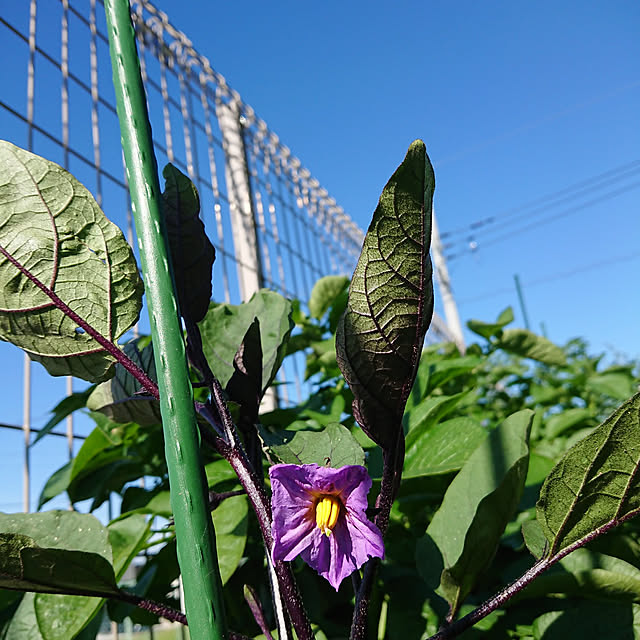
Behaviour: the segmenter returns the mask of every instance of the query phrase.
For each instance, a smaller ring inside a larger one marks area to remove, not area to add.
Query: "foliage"
[[[229,628],[248,637],[283,626],[270,599],[270,579],[279,585],[299,638],[309,638],[286,589],[297,582],[317,637],[344,638],[358,597],[351,637],[362,638],[366,624],[384,638],[452,637],[479,623],[463,637],[551,639],[579,628],[581,638],[636,637],[640,618],[640,530],[633,517],[639,509],[640,401],[636,364],[605,365],[578,338],[561,347],[526,330],[510,327],[514,314],[506,308],[494,322],[469,321],[468,328],[480,338],[462,354],[453,344],[422,344],[433,304],[428,247],[433,175],[422,143],[417,142],[384,189],[350,288],[346,276],[329,276],[318,281],[308,301],[288,301],[274,292],[260,291],[244,305],[208,304],[207,283],[180,298],[199,413],[199,426]],[[160,412],[154,392],[156,359],[147,337],[108,350],[66,313],[69,308],[100,328],[99,336],[113,343],[138,315],[142,291],[132,254],[80,184],[55,165],[5,143],[0,148],[0,273],[3,339],[14,341],[56,374],[71,371],[97,384],[55,406],[48,430],[73,411],[86,411],[96,425],[74,458],[53,474],[43,488],[39,508],[63,492],[74,505],[89,499],[91,512],[115,494],[121,496],[119,515],[105,527],[91,515],[60,511],[0,516],[0,638],[64,639],[96,636],[90,623],[104,609],[114,621],[128,616],[144,625],[176,612],[175,586],[179,571]],[[278,462],[327,466],[364,465],[375,484],[367,514],[385,535],[385,561],[370,560],[353,583],[345,579],[337,592],[299,559],[288,565],[267,560],[270,526],[264,501],[268,465]],[[171,255],[185,279],[210,271],[213,254],[197,218],[197,193],[186,177],[167,167],[167,215],[186,216],[183,240],[173,224]],[[312,394],[297,406],[258,413],[284,358],[304,355]],[[112,324],[88,311],[79,292],[96,297],[91,287],[101,279],[104,297],[99,300]],[[117,586],[126,568],[141,549],[132,593]],[[85,238],[72,224],[75,209],[97,215]],[[57,353],[35,349],[34,321],[43,345],[59,344]],[[16,223],[17,213],[32,216],[29,225]],[[39,177],[24,187],[26,170]],[[77,350],[63,346],[75,334]],[[30,306],[15,296],[22,287]],[[41,215],[43,201],[52,215]]]

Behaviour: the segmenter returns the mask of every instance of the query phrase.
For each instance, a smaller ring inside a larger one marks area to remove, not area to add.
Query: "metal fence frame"
[[[171,162],[190,175],[201,195],[202,216],[218,256],[214,268],[214,297],[235,303],[249,298],[260,286],[306,301],[316,279],[331,273],[351,274],[362,246],[363,232],[260,118],[195,49],[187,37],[171,25],[167,16],[145,0],[132,0],[132,12],[159,163]],[[17,86],[26,79],[24,96],[18,91],[12,96],[0,96],[0,136],[60,163],[88,187],[109,217],[124,230],[131,245],[135,247],[130,205],[119,143],[119,131],[111,78],[107,36],[101,0],[33,0],[8,4],[0,10],[0,50],[6,47],[5,63],[16,68],[4,70]],[[23,435],[23,510],[30,511],[32,500],[32,455],[30,447],[38,423],[53,404],[36,393],[36,386],[52,383],[43,371],[32,371],[31,361],[11,347],[0,345],[4,366],[22,366],[22,419],[0,426],[0,435],[20,430]],[[88,433],[70,417],[66,422],[66,431],[46,437],[64,436],[66,452],[52,457],[73,457],[77,442]],[[429,334],[431,340],[452,340],[452,334],[440,316],[435,315]],[[297,396],[301,395],[301,363],[295,359],[285,365],[284,378],[297,381]],[[70,377],[64,383],[64,394],[72,393],[75,384]],[[33,418],[36,397],[40,403]]]

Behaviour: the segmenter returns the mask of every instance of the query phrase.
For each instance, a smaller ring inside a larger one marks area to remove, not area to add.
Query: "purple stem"
[[[188,622],[186,616],[182,613],[166,605],[161,604],[121,590],[118,599],[150,612],[171,621],[180,623],[188,627]],[[228,636],[228,640],[249,640],[248,637],[233,631],[229,631]]]
[[[613,519],[588,534],[581,539],[564,548],[551,557],[540,559],[520,577],[483,603],[477,608],[462,618],[456,621],[429,638],[428,640],[446,640],[457,636],[497,609],[527,586],[540,574],[576,549],[580,548],[619,525],[637,515],[640,510],[636,509],[622,517]]]
[[[221,438],[217,438],[219,452],[231,465],[235,471],[252,505],[257,517],[266,549],[266,553],[271,554],[273,543],[271,527],[271,507],[264,488],[258,479],[241,449],[229,447]],[[284,601],[299,640],[313,640],[314,636],[309,620],[301,600],[299,591],[289,564],[281,561],[273,563]]]
[[[159,399],[159,391],[157,386],[140,367],[136,364],[110,340],[101,334],[76,313],[49,288],[29,271],[0,245],[0,253],[36,286],[47,295],[57,308],[72,320],[81,328],[94,339],[128,371],[137,379],[155,399]]]
[[[403,466],[405,449],[404,440],[404,434],[402,426],[398,425],[398,434],[396,442],[392,448],[384,451],[383,470],[380,491],[376,501],[377,514],[375,518],[375,522],[384,537],[388,526],[391,508],[398,490]],[[366,634],[367,618],[375,576],[380,560],[376,558],[372,558],[365,564],[362,581],[356,599],[350,634],[350,640],[364,640]]]
[[[255,590],[249,585],[245,585],[244,590],[244,596],[258,626],[265,636],[267,640],[273,640],[270,630],[265,618],[261,603]]]
[[[205,428],[201,429],[201,435],[206,442],[231,464],[252,506],[257,518],[265,546],[266,553],[270,555],[273,547],[273,538],[271,528],[272,515],[270,503],[263,484],[255,473],[234,433],[232,435],[232,441],[236,445],[230,445],[226,438],[233,424],[219,385],[213,387],[216,416],[211,407],[200,405],[199,412],[210,421],[217,434]],[[283,599],[299,640],[313,640],[314,635],[299,592],[294,576],[288,563],[280,561],[273,563]],[[217,422],[217,417],[226,425],[222,428]]]

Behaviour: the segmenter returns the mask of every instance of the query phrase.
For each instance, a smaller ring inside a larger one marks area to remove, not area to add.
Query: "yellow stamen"
[[[318,527],[325,535],[330,536],[333,529],[337,523],[340,511],[340,501],[336,496],[326,495],[319,500],[316,505],[316,522]]]

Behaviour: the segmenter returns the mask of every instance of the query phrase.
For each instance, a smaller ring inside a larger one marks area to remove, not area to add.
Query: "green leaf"
[[[215,529],[218,560],[222,582],[225,584],[233,574],[238,566],[243,556],[247,536],[248,524],[248,508],[246,496],[235,496],[225,500],[212,512],[212,516]]]
[[[545,338],[537,335],[525,329],[510,329],[503,331],[499,339],[498,346],[505,351],[525,358],[529,358],[543,363],[549,365],[553,365],[562,366],[566,365],[566,355],[562,349]]]
[[[430,363],[427,367],[427,373],[425,381],[424,396],[429,395],[436,389],[459,376],[467,374],[471,372],[483,362],[481,358],[470,356]]]
[[[46,502],[64,491],[68,490],[72,482],[82,474],[86,474],[96,469],[103,467],[112,462],[121,458],[124,453],[119,449],[113,449],[114,445],[119,444],[118,440],[106,431],[95,427],[83,443],[75,458],[55,472],[49,479],[42,490],[38,505],[39,510]]]
[[[576,550],[564,558],[556,565],[537,578],[523,592],[522,597],[530,599],[544,597],[550,594],[564,594],[571,596],[640,602],[640,570],[624,560],[582,548]]]
[[[554,438],[562,434],[573,427],[579,425],[592,418],[592,411],[585,408],[572,408],[549,417],[546,423],[546,434],[548,438]]]
[[[610,528],[638,513],[640,509],[640,480],[638,473],[640,462],[640,392],[628,400],[589,435],[572,447],[549,474],[542,488],[537,508],[537,518],[550,544],[550,556],[604,528]]]
[[[565,610],[551,611],[543,614],[534,621],[533,626],[534,640],[566,640],[576,638],[583,640],[631,640],[640,637],[640,606],[635,604],[620,602],[602,602],[587,600],[568,605]]]
[[[70,511],[55,510],[44,513],[16,514],[6,514],[0,513],[0,532],[21,534],[32,538],[35,544],[40,547],[67,549],[99,554],[111,562],[112,554],[107,535],[107,531],[94,516]]]
[[[262,394],[262,350],[260,340],[260,324],[258,318],[254,318],[248,329],[234,358],[234,372],[227,385],[226,390],[230,400],[240,405],[240,416],[238,420],[239,425],[248,424],[253,428],[253,424],[257,421]]]
[[[141,307],[143,289],[134,256],[121,231],[106,218],[87,189],[60,166],[0,140],[0,247],[5,255],[0,255],[0,337],[24,349],[32,359],[43,364],[51,375],[73,375],[96,383],[113,375],[115,360],[87,333],[55,306],[54,302],[6,257],[11,257],[34,278],[49,289],[107,340],[114,342],[137,321]]]
[[[234,358],[250,326],[256,317],[260,319],[260,342],[262,346],[262,391],[264,392],[274,379],[286,352],[286,344],[293,326],[291,318],[291,303],[279,294],[266,290],[260,290],[246,303],[239,305],[223,304],[211,305],[207,314],[199,325],[202,337],[204,354],[213,372],[224,388],[234,373]]]
[[[407,441],[407,447],[411,446],[411,443],[418,438],[433,425],[438,423],[441,419],[455,409],[459,403],[469,397],[470,391],[464,391],[452,396],[436,396],[427,398],[420,403],[407,414],[404,419],[408,430]]]
[[[112,551],[107,538],[107,532],[93,516],[69,512],[54,511],[44,514],[28,514],[0,515],[0,587],[49,593],[92,593],[112,595],[118,593],[111,561]]]
[[[37,594],[34,604],[40,631],[46,639],[71,637],[86,626],[102,608],[104,600],[86,597]],[[136,515],[127,517],[110,524],[108,528],[108,539],[113,553],[113,570],[116,580],[119,580],[148,537],[149,527],[143,516]]]
[[[144,514],[150,514],[169,519],[173,514],[170,502],[170,492],[166,490],[157,491],[157,490],[148,491],[140,487],[128,487],[122,500],[121,513]]]
[[[458,471],[487,436],[488,432],[474,420],[463,417],[459,417],[434,425],[429,429],[423,429],[411,431],[407,439],[407,446],[403,474],[403,478],[443,474]]]
[[[63,420],[74,412],[86,406],[87,400],[95,386],[91,386],[80,392],[75,392],[61,400],[52,411],[53,415],[44,427],[42,427],[30,445],[32,447],[40,440],[49,433]]]
[[[136,423],[116,424],[101,414],[94,413],[90,416],[95,419],[98,425],[85,440],[75,458],[53,474],[46,483],[39,500],[39,508],[56,495],[66,490],[72,502],[78,502],[90,498],[94,499],[91,508],[95,509],[107,499],[112,491],[120,492],[125,483],[147,475],[161,475],[165,472],[164,459],[160,457],[163,445],[161,427],[141,429]]]
[[[427,584],[436,587],[439,594],[447,600],[455,612],[493,557],[501,535],[516,509],[525,483],[528,461],[528,436],[534,413],[525,409],[510,416],[483,441],[451,483],[423,538],[419,540],[417,548],[417,567]]]
[[[132,514],[126,517],[118,519],[108,525],[108,538],[112,549],[114,570],[117,580],[121,579],[126,570],[138,553],[148,537],[150,530],[150,524],[144,516]]]
[[[586,380],[586,388],[599,394],[604,394],[619,400],[623,400],[632,395],[637,387],[632,377],[626,374],[620,373],[608,373],[604,372],[601,374],[593,375]]]
[[[135,422],[143,426],[162,424],[159,401],[149,395],[143,387],[119,362],[115,369],[115,376],[109,380],[98,385],[88,399],[86,405],[90,410],[102,413],[116,423]],[[153,352],[153,346],[150,342],[140,351],[136,340],[126,344],[123,350],[128,357],[144,371],[155,382],[157,378]]]
[[[105,528],[92,516],[68,511],[54,511],[42,514],[0,515],[0,586],[38,591],[37,595],[26,593],[7,630],[7,637],[52,640],[72,638],[89,622],[102,606],[103,598],[80,595],[54,595],[57,591],[71,594],[86,593],[117,597],[120,593],[115,581],[121,576],[148,536],[149,528],[143,517],[137,516],[124,519]]]
[[[267,445],[272,453],[283,463],[296,464],[315,464],[337,468],[347,465],[364,465],[364,453],[361,447],[347,428],[338,423],[329,423],[323,431],[286,431],[265,436]]]
[[[216,460],[216,461],[206,464],[204,469],[207,481],[207,486],[211,488],[223,482],[232,480],[237,481],[237,474],[226,460]]]
[[[548,549],[548,542],[537,520],[527,520],[522,525],[522,534],[527,548],[536,559],[541,559]]]
[[[385,448],[394,447],[398,437],[406,401],[413,384],[425,336],[433,311],[432,269],[429,255],[432,201],[435,182],[432,168],[423,141],[416,140],[410,147],[404,160],[384,188],[363,245],[362,251],[351,282],[347,309],[338,326],[336,337],[336,350],[339,366],[354,395],[353,410],[355,418],[370,438]]]
[[[488,339],[494,336],[499,336],[505,326],[513,322],[514,318],[512,307],[508,307],[502,311],[495,323],[488,323],[477,320],[470,320],[466,323],[468,328],[475,333],[487,339]]]
[[[205,233],[204,226],[199,216],[200,204],[197,190],[189,178],[170,163],[165,166],[163,173],[166,183],[162,196],[164,218],[166,225],[176,287],[181,313],[194,322],[200,322],[207,312],[212,292],[211,280],[213,263],[215,259],[215,250]]]
[[[316,282],[311,292],[308,305],[311,317],[320,320],[331,307],[337,296],[347,289],[349,284],[349,279],[345,276],[330,275],[322,278]]]

